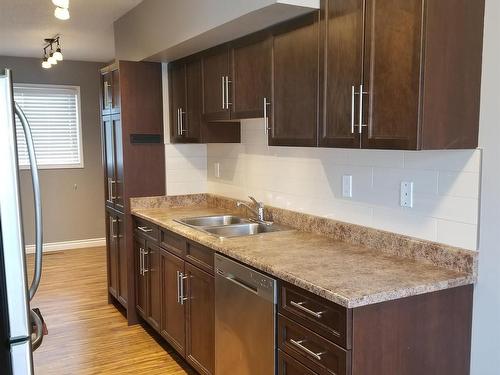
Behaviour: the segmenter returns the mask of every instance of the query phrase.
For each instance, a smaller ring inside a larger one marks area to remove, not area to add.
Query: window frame
[[[37,169],[41,170],[72,169],[82,169],[85,167],[84,160],[83,140],[81,108],[81,91],[80,86],[72,85],[47,84],[29,83],[13,83],[13,92],[16,88],[31,87],[35,88],[74,89],[76,92],[76,106],[77,126],[79,150],[80,163],[74,164],[43,164],[41,165],[37,163]],[[30,165],[19,165],[19,170],[30,170]],[[16,153],[17,151],[17,143],[16,145]]]

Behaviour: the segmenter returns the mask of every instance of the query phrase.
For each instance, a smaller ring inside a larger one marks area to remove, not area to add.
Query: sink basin
[[[227,215],[218,215],[216,216],[202,216],[198,217],[186,218],[175,220],[180,223],[195,227],[212,227],[225,226],[234,224],[245,223],[249,223],[249,220],[237,216]]]
[[[230,225],[222,226],[210,227],[206,227],[202,229],[209,233],[217,236],[221,238],[253,235],[263,233],[276,232],[278,231],[289,230],[289,228],[283,227],[275,224],[269,225],[255,223],[249,222],[251,223],[246,223]]]

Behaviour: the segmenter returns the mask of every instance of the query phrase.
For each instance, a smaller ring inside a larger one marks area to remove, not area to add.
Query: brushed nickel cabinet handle
[[[363,124],[363,95],[367,95],[369,93],[364,91],[363,90],[363,84],[361,84],[359,90],[359,134],[362,134],[362,128],[368,126],[365,124]]]
[[[229,109],[229,106],[232,105],[232,102],[229,101],[229,84],[233,82],[230,79],[229,81],[229,76],[226,76],[225,79],[225,86],[226,104],[226,109]]]
[[[304,304],[304,302],[300,302],[290,301],[290,305],[291,305],[306,313],[315,317],[319,319],[320,318],[321,318],[324,313],[324,311],[316,312],[307,308],[303,306]]]
[[[149,253],[149,252],[145,250],[147,249],[143,249],[142,255],[143,257],[143,277],[147,271],[148,273],[150,269],[146,268],[146,263],[145,265],[146,259],[146,255],[150,254]]]
[[[139,248],[139,266],[140,270],[139,271],[140,275],[143,275],[143,249],[141,248]]]
[[[267,101],[267,99],[265,96],[263,99],[263,109],[264,125],[265,135],[267,135],[269,134],[269,130],[271,130],[269,127],[269,122],[268,115],[267,106],[270,106],[271,103]]]
[[[141,231],[145,233],[149,233],[153,231],[153,229],[151,228],[146,227],[148,226],[138,226],[137,228]]]
[[[324,352],[316,353],[311,350],[303,345],[306,341],[307,340],[298,340],[290,339],[290,343],[299,349],[318,360],[319,361],[321,361],[321,356],[326,353]]]
[[[226,109],[225,96],[226,98],[225,91],[225,77],[223,76],[221,77],[222,85],[222,109]]]
[[[355,91],[355,87],[356,86],[352,85],[351,90],[351,133],[353,134],[355,131]]]
[[[189,276],[185,276],[183,272],[180,272],[179,275],[180,290],[179,297],[179,301],[180,305],[184,305],[184,300],[185,302],[188,298],[184,296],[184,279],[185,281],[188,277]]]
[[[182,106],[181,108],[179,108],[180,127],[179,135],[183,135],[184,132],[187,132],[187,126],[185,130],[184,128],[184,121],[183,116],[186,115],[186,112],[182,110]]]
[[[115,234],[114,228],[114,224],[118,222],[118,220],[111,217],[109,217],[110,221],[110,237],[113,238],[118,238],[118,235]]]

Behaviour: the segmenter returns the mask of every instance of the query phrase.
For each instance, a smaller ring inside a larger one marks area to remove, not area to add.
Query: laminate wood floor
[[[168,353],[141,325],[128,326],[125,318],[114,306],[107,303],[107,293],[105,247],[48,253],[44,254],[42,281],[31,307],[39,307],[47,324],[49,334],[45,337],[42,345],[34,354],[35,371],[37,375],[150,374],[175,375],[194,374],[194,371],[182,365],[178,356],[167,346]],[[28,269],[33,270],[33,256],[28,255]]]

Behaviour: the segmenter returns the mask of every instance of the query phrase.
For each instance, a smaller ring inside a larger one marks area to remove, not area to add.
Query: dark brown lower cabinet
[[[141,237],[134,236],[134,250],[136,261],[136,307],[138,312],[156,331],[160,331],[161,314],[160,283],[160,248],[155,244]]]
[[[147,278],[147,319],[151,325],[156,331],[160,332],[161,312],[161,289],[160,259],[160,248],[155,244],[146,241],[145,264],[146,262],[145,271]]]
[[[214,320],[214,299],[215,295],[214,282],[214,276],[211,275],[186,262],[185,265],[185,273],[187,278],[186,323],[186,332],[187,336],[186,351],[186,359],[199,373],[208,375],[214,373],[215,363],[215,354],[214,347],[215,343]]]
[[[127,271],[126,250],[124,242],[125,225],[124,220],[124,215],[120,213],[108,208],[106,212],[107,228],[107,251],[108,273],[108,291],[116,300],[126,308],[127,308],[128,295],[127,288]]]
[[[179,298],[179,281],[180,276],[184,271],[184,260],[162,249],[160,251],[161,292],[161,304],[162,308],[161,317],[161,334],[180,355],[185,356],[185,344],[186,340],[185,321],[185,304],[181,304]]]
[[[278,375],[317,375],[317,374],[303,365],[292,357],[280,350],[278,350]]]
[[[134,239],[134,249],[136,269],[136,308],[138,312],[143,318],[147,319],[147,278],[143,270],[143,256],[146,246],[146,241],[142,238],[135,236]]]

